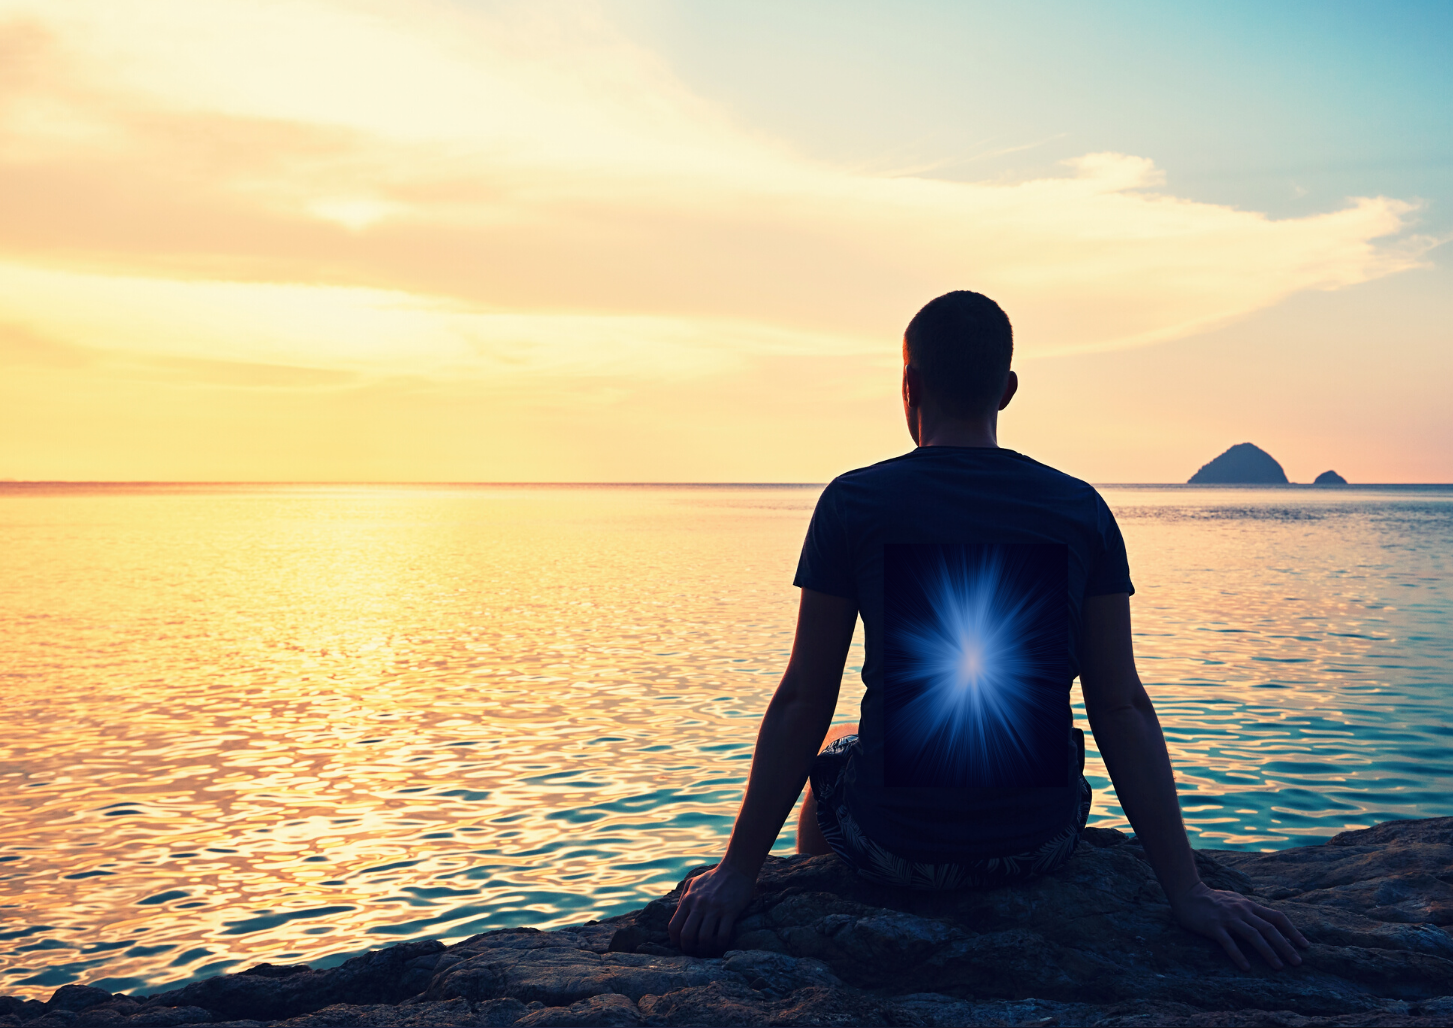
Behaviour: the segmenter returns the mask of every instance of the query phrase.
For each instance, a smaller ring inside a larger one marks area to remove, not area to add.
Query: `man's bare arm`
[[[1237,939],[1251,945],[1274,967],[1302,962],[1292,943],[1305,947],[1308,943],[1281,913],[1232,892],[1212,890],[1201,881],[1183,825],[1171,766],[1158,718],[1136,672],[1131,638],[1129,597],[1123,594],[1091,597],[1085,603],[1081,683],[1089,722],[1121,803],[1182,927],[1217,940],[1243,971],[1251,966],[1236,944]]]
[[[758,873],[802,789],[836,706],[843,668],[856,619],[856,609],[852,601],[803,588],[794,643],[788,666],[761,723],[747,788],[723,861],[716,868],[689,881],[668,929],[673,942],[688,953],[721,952],[729,942],[735,919],[752,898]]]

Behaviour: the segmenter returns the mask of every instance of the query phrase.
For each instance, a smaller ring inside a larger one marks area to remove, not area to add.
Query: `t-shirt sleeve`
[[[856,586],[847,528],[840,510],[838,492],[835,481],[830,483],[820,496],[807,531],[794,581],[795,586],[849,599],[856,599]]]
[[[1084,595],[1089,596],[1123,593],[1133,595],[1135,590],[1129,574],[1127,553],[1122,535],[1112,513],[1103,499],[1096,493],[1097,514],[1094,547]]]

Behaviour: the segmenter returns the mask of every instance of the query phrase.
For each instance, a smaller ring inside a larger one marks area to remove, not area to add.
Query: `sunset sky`
[[[562,4],[0,0],[0,478],[77,480],[816,481],[908,448],[897,397],[901,330],[922,302],[950,288],[975,288],[999,300],[1015,323],[1021,395],[1001,419],[1001,442],[1094,482],[1181,481],[1230,444],[1250,440],[1273,453],[1296,482],[1333,467],[1354,482],[1453,481],[1453,6],[1441,4],[1076,4],[628,2]]]

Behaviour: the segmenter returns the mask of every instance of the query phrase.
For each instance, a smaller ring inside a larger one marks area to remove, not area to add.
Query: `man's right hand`
[[[803,588],[792,655],[759,729],[746,791],[723,861],[714,869],[688,880],[668,929],[672,944],[693,955],[720,954],[728,946],[736,919],[754,896],[756,877],[802,789],[834,711],[857,616],[854,601]]]
[[[755,894],[755,880],[723,863],[687,881],[677,909],[668,926],[669,935],[673,944],[689,955],[700,956],[718,955],[725,951],[730,942],[735,920]]]

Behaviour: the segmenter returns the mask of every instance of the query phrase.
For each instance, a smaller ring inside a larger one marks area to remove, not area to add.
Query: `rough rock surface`
[[[1288,480],[1281,465],[1269,454],[1249,442],[1234,445],[1199,469],[1187,482],[1193,484],[1286,484]]]
[[[630,914],[550,932],[521,928],[490,932],[449,947],[418,941],[372,952],[329,970],[264,965],[148,997],[113,996],[98,988],[65,985],[45,1004],[0,996],[0,1027],[225,1024],[234,1028],[447,1025],[1187,1025],[1453,1025],[1453,818],[1388,823],[1337,836],[1325,844],[1269,853],[1199,851],[1202,876],[1211,884],[1279,905],[1313,943],[1299,969],[1237,971],[1213,943],[1178,929],[1137,843],[1116,831],[1092,829],[1067,867],[1034,883],[990,892],[913,893],[866,884],[835,857],[773,859],[767,866],[729,952],[716,959],[691,958],[672,950],[665,930],[681,888]]]

